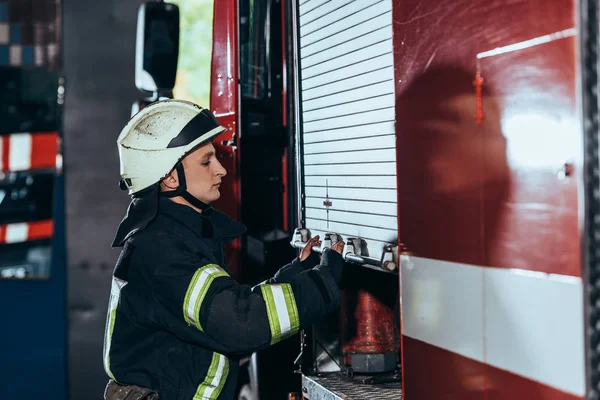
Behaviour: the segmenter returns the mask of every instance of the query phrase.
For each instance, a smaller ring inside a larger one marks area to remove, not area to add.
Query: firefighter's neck
[[[197,212],[202,214],[202,210],[199,208],[194,206],[182,197],[181,196],[177,196],[177,197],[170,198],[168,199],[178,204],[185,205],[191,208]]]

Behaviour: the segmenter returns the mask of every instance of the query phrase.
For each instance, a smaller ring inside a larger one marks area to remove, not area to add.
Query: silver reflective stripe
[[[194,395],[193,400],[213,400],[217,399],[223,388],[227,379],[229,370],[229,360],[223,355],[216,353],[214,353],[206,376],[203,382],[199,385],[195,395]]]
[[[288,309],[282,288],[278,286],[271,286],[271,288],[278,317],[281,330],[282,337],[288,334],[291,330],[291,324]]]
[[[276,285],[262,285],[261,289],[265,303],[272,336],[271,343],[272,345],[298,332],[299,328],[299,317],[297,307],[291,285],[287,284],[278,284]]]
[[[110,368],[110,352],[113,332],[116,318],[116,314],[122,288],[126,286],[127,282],[113,276],[111,290],[105,333],[103,355],[104,368],[106,373],[114,380],[116,380]]]
[[[188,325],[194,325],[198,330],[204,331],[199,320],[199,315],[202,302],[208,290],[214,279],[228,275],[222,268],[214,264],[209,264],[199,269],[198,269],[192,278],[185,296],[183,311],[185,320]]]

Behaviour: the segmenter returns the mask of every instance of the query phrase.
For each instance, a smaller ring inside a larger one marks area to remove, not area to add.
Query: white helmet
[[[121,188],[132,195],[152,186],[168,175],[189,152],[199,145],[210,141],[226,130],[219,123],[210,111],[190,102],[179,100],[162,100],[148,105],[133,117],[122,130],[117,140],[120,162]]]

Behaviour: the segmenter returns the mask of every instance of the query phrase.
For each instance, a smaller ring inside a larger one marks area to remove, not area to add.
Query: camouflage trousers
[[[111,379],[108,383],[105,390],[104,397],[105,400],[159,400],[159,394],[151,390],[137,386],[131,385],[121,385]]]

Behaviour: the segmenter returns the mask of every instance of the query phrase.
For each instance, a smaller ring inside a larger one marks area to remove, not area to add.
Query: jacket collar
[[[210,209],[202,213],[200,213],[188,206],[176,203],[164,197],[160,197],[159,204],[159,213],[176,221],[182,224],[202,238],[212,238],[219,239],[223,241],[230,241],[239,237],[245,233],[246,227],[228,216],[214,209]]]

